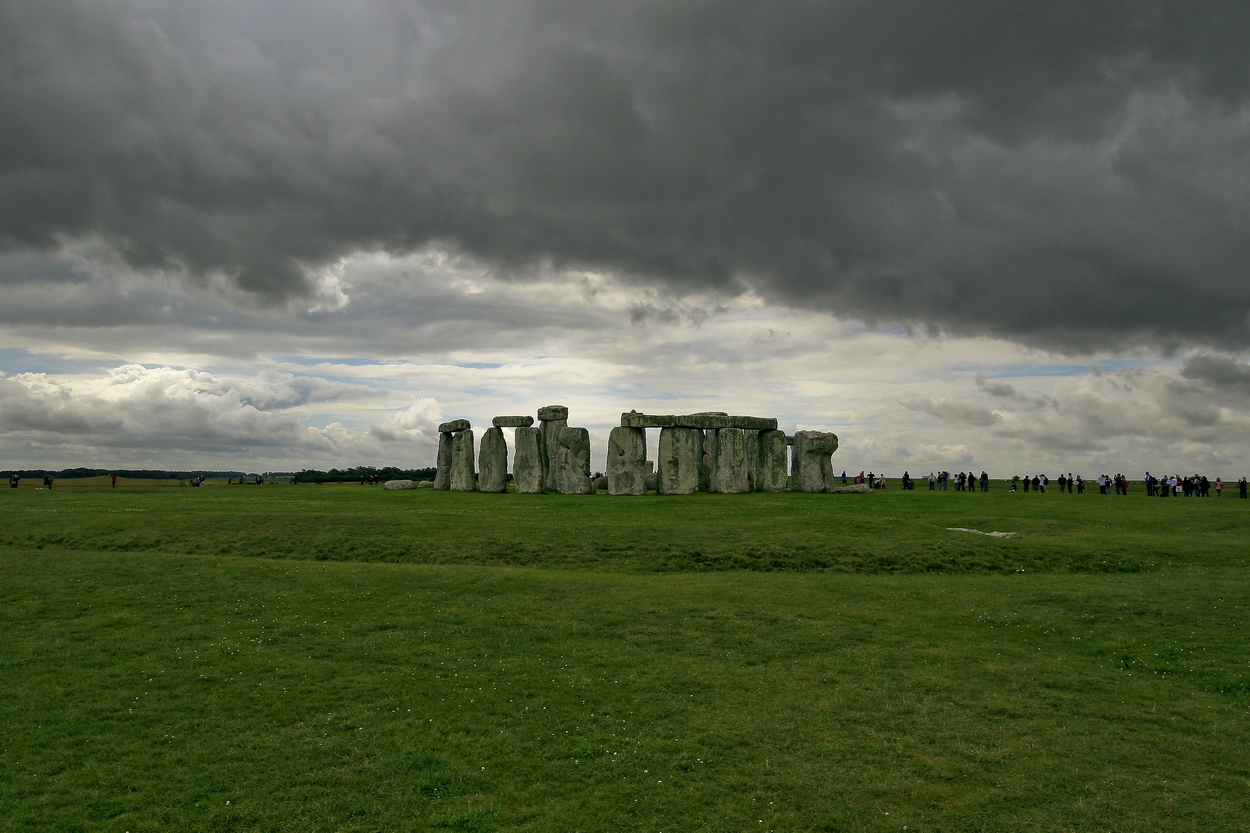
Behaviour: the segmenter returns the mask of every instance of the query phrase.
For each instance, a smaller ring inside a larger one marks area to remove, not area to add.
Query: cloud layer
[[[1058,352],[1250,346],[1250,146],[1244,140],[1250,121],[1250,17],[1243,3],[1004,4],[926,0],[813,4],[627,0],[606,5],[558,0],[459,3],[345,0],[323,3],[182,0],[0,0],[0,246],[10,254],[0,283],[89,292],[95,277],[52,269],[47,254],[74,252],[217,292],[233,306],[290,303],[326,310],[347,301],[338,293],[334,265],[359,253],[461,252],[510,281],[581,269],[674,296],[715,292],[933,332],[992,336]]]

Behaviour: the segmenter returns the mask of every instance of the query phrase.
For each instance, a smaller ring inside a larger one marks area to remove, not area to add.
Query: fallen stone
[[[492,427],[484,432],[481,440],[478,461],[478,491],[490,493],[506,493],[507,483],[507,444],[501,427]]]
[[[492,423],[493,427],[531,427],[534,422],[534,418],[530,416],[526,415],[524,416],[498,416],[493,418]]]
[[[474,454],[474,435],[472,430],[463,430],[452,435],[452,456],[450,480],[450,489],[458,491],[475,491],[477,487]]]
[[[433,488],[435,484],[433,481],[419,481],[417,484],[417,488]]]
[[[656,490],[661,494],[692,494],[698,491],[699,482],[698,461],[697,457],[701,455],[701,433],[695,429],[666,427],[660,430],[658,469]]]
[[[528,427],[518,427],[514,435],[513,482],[517,493],[526,494],[542,494],[546,488],[548,461],[543,429]]]
[[[646,458],[646,436],[643,428],[615,427],[610,431],[606,464],[609,495],[644,495],[646,490],[644,481]]]
[[[795,435],[793,466],[792,487],[795,491],[810,492],[831,492],[836,486],[830,456],[838,449],[838,437],[833,433],[813,431],[798,431]]]
[[[658,491],[658,473],[654,472],[647,472],[644,476],[644,489],[650,491]]]
[[[440,424],[439,429],[439,433],[455,433],[461,431],[470,429],[471,425],[469,421],[464,419],[460,419]]]
[[[608,478],[605,476],[599,476],[593,480],[593,487],[595,491],[608,490]]]
[[[870,494],[874,492],[870,484],[865,483],[859,484],[851,484],[844,486],[837,486],[830,490],[830,493],[837,494]]]
[[[391,480],[384,483],[384,488],[388,490],[406,490],[416,488],[416,484],[411,480]]]
[[[439,490],[448,490],[450,486],[450,480],[452,461],[452,434],[440,432],[436,460],[436,475],[432,487]]]
[[[538,417],[539,421],[544,421],[567,420],[568,416],[568,407],[555,405],[542,407],[538,411]]]

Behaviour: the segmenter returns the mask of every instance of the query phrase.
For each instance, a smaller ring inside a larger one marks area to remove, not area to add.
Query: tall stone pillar
[[[758,461],[754,486],[756,491],[767,492],[786,492],[788,478],[787,474],[788,450],[787,437],[783,431],[758,431],[757,445],[758,449]]]
[[[657,492],[661,494],[693,494],[699,490],[699,465],[702,452],[702,432],[698,429],[679,427],[663,427],[659,433]]]
[[[699,491],[710,491],[713,469],[715,461],[715,430],[705,430],[699,429],[699,438],[698,443],[700,451],[698,468],[699,486]]]
[[[587,472],[589,468],[590,442],[588,429],[563,427],[556,434],[556,449],[553,461],[554,471],[550,473],[549,480],[555,483],[554,491],[563,494],[593,494],[593,484]]]
[[[714,462],[711,471],[710,492],[733,494],[745,493],[751,491],[747,475],[747,456],[743,429],[731,428],[718,429],[712,432],[715,436],[713,451]]]
[[[748,491],[758,491],[757,487],[760,450],[758,439],[760,431],[756,429],[745,429],[743,432],[746,457],[746,464]]]
[[[436,473],[434,483],[434,489],[446,490],[450,489],[450,479],[452,459],[452,433],[440,431],[436,462]]]
[[[615,427],[610,431],[606,464],[606,471],[609,495],[642,495],[646,493],[645,475],[648,471],[646,460],[646,439],[645,430],[641,428]]]
[[[478,462],[478,490],[482,492],[495,493],[506,493],[507,481],[507,447],[502,428],[494,426],[484,432],[481,440]]]
[[[513,481],[518,494],[541,494],[545,492],[548,470],[548,457],[542,429],[530,427],[517,427],[514,437]]]
[[[472,430],[467,428],[452,435],[452,460],[450,482],[450,489],[458,491],[476,491],[476,478],[474,454],[474,435]]]
[[[793,466],[796,472],[793,484],[794,490],[808,492],[827,492],[836,488],[830,455],[838,449],[838,437],[833,433],[813,431],[798,431],[794,436],[793,454],[794,458]]]
[[[538,415],[545,443],[545,447],[548,458],[547,463],[547,479],[544,487],[550,491],[558,491],[555,482],[557,467],[555,461],[559,446],[559,432],[567,427],[568,408],[564,406],[555,405],[539,408]]]

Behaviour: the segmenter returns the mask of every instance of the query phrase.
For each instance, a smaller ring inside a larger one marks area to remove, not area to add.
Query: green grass
[[[771,495],[620,498],[389,492],[373,487],[274,487],[6,493],[0,500],[0,681],[0,830],[429,830],[1199,831],[1244,829],[1250,816],[1250,648],[1245,537],[1250,500],[892,492],[868,496]],[[947,531],[947,525],[1022,532],[1022,539],[998,540]]]

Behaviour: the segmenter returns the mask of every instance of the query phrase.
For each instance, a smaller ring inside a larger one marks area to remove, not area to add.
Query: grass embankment
[[[366,489],[267,488],[21,495],[0,504],[4,570],[0,577],[0,673],[7,695],[0,704],[0,829],[123,830],[1003,830],[1196,831],[1242,829],[1249,814],[1250,671],[1244,533],[1250,505],[1212,500],[900,493],[868,496],[764,496],[622,499],[430,494]],[[821,572],[640,572],[700,564],[643,554],[656,543],[726,553],[721,568],[759,546],[851,553],[874,539],[883,560],[949,545],[983,553],[979,574],[848,575],[845,560]],[[549,537],[556,566],[591,564],[596,570],[311,561],[323,547],[346,559],[352,537],[413,552],[447,538],[443,560],[505,560],[487,545],[506,528],[511,540],[536,547]],[[1079,548],[1141,558],[1137,573],[1096,574],[1098,559],[1073,556]],[[1021,531],[1021,540],[966,540],[945,525]],[[285,540],[287,560],[222,555],[264,548]],[[96,537],[112,551],[87,548]]]

